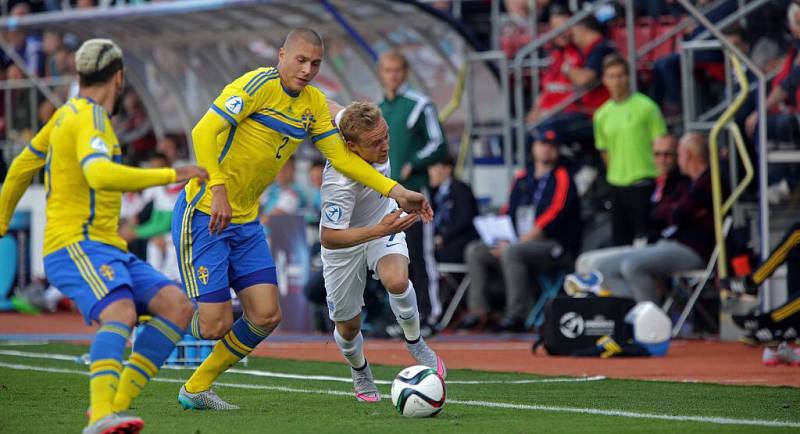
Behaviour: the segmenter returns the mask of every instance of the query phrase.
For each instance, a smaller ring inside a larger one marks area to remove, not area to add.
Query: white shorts
[[[379,279],[377,268],[378,261],[385,256],[392,254],[400,254],[408,259],[408,251],[405,234],[402,232],[394,235],[381,238],[348,248],[331,250],[322,248],[321,255],[329,316],[332,321],[347,321],[359,315],[364,304],[363,295],[365,288],[368,269],[374,272],[374,279]]]

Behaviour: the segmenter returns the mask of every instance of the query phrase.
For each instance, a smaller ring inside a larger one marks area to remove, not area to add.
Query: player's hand
[[[224,185],[217,185],[212,188],[212,193],[211,216],[209,224],[209,233],[213,235],[222,233],[224,229],[228,227],[232,218],[232,210],[228,201],[226,189]]]
[[[190,166],[192,165],[180,167],[175,169],[176,173],[176,182],[184,182],[189,180],[193,178],[197,178],[201,182],[205,181],[209,178],[209,174],[204,168],[197,166]]]
[[[433,211],[425,196],[420,193],[408,190],[398,183],[389,191],[389,196],[397,201],[399,207],[420,217],[423,223],[430,223],[433,219]]]
[[[501,257],[503,253],[510,244],[508,241],[500,241],[492,247],[490,251],[493,256],[497,258]]]
[[[382,218],[378,225],[381,229],[382,236],[390,235],[405,231],[407,229],[417,221],[417,215],[413,214],[402,215],[404,210],[400,209],[397,209]]]

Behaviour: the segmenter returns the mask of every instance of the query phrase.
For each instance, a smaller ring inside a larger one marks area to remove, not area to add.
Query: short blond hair
[[[366,101],[359,101],[352,103],[346,107],[338,126],[339,130],[346,141],[357,143],[361,134],[376,128],[382,117],[382,113],[380,109],[376,104]]]

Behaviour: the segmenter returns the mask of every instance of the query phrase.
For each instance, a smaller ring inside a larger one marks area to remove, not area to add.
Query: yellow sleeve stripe
[[[101,299],[110,292],[106,286],[97,274],[89,259],[82,250],[80,246],[76,242],[76,244],[67,245],[67,249],[70,257],[78,269],[82,277],[89,285],[96,298]]]

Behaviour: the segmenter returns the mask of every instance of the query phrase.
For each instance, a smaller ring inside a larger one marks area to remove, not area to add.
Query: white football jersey
[[[350,227],[367,227],[377,224],[383,217],[397,208],[398,206],[395,200],[384,196],[377,192],[343,175],[332,166],[330,162],[326,162],[321,189],[321,201],[322,207],[320,225],[331,229],[346,229]],[[390,173],[390,166],[388,161],[383,164],[373,164],[374,168],[383,175],[388,177]]]

